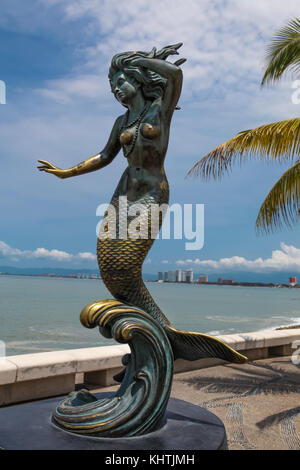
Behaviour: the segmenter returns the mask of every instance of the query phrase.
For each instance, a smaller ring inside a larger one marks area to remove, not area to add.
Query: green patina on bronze
[[[105,300],[90,304],[81,312],[81,322],[88,328],[99,326],[101,333],[106,337],[112,337],[121,343],[129,343],[131,352],[123,357],[123,363],[126,367],[125,372],[117,379],[123,383],[113,398],[98,400],[86,390],[72,393],[69,397],[59,404],[53,416],[55,423],[61,427],[72,432],[93,436],[106,437],[117,437],[124,436],[131,437],[146,434],[157,428],[161,422],[170,396],[173,372],[173,360],[172,349],[164,331],[151,316],[140,310],[117,301]]]
[[[126,216],[135,204],[141,204],[143,209],[139,219],[141,228],[149,235],[145,238],[133,238],[129,236],[121,237],[117,224],[115,236],[104,235],[110,222],[110,213],[104,217],[97,245],[97,258],[103,282],[116,300],[98,301],[85,307],[81,315],[81,321],[87,328],[99,326],[101,334],[129,344],[132,354],[125,357],[126,369],[117,379],[123,383],[114,398],[107,400],[98,400],[86,391],[75,392],[60,404],[54,414],[53,419],[61,427],[72,432],[105,437],[121,437],[142,435],[156,429],[165,412],[171,389],[174,359],[180,358],[193,361],[202,358],[215,357],[232,362],[244,363],[247,359],[216,338],[200,333],[180,331],[173,327],[157,305],[144,284],[142,277],[142,265],[154,241],[150,212],[153,205],[167,204],[169,200],[169,187],[164,168],[164,161],[168,145],[171,120],[181,93],[182,83],[182,72],[179,66],[186,61],[182,58],[173,63],[166,60],[171,54],[178,54],[179,44],[164,47],[158,52],[154,47],[151,52],[124,52],[113,57],[109,73],[111,89],[118,101],[127,109],[126,113],[117,118],[106,146],[100,153],[67,170],[60,169],[42,159],[39,169],[63,178],[79,175],[102,168],[111,162],[122,149],[129,163],[110,201],[117,215],[117,220],[121,220],[127,229],[135,216]],[[119,208],[120,199],[126,196],[126,208]],[[161,218],[154,231],[154,235],[158,234],[162,223]]]

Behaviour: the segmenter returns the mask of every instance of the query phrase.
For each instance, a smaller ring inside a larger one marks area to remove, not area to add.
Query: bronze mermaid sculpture
[[[213,357],[236,363],[244,363],[247,359],[218,339],[202,333],[180,331],[173,327],[151,296],[142,279],[142,265],[155,239],[151,225],[150,209],[155,205],[169,204],[169,187],[164,168],[164,162],[168,145],[171,120],[181,93],[182,83],[182,71],[180,66],[187,59],[180,59],[173,63],[166,60],[170,55],[177,54],[182,43],[164,47],[158,51],[154,47],[150,53],[141,51],[119,53],[113,57],[109,71],[109,78],[111,89],[116,99],[128,110],[117,118],[107,143],[102,151],[72,168],[63,170],[41,159],[39,169],[63,179],[83,174],[101,169],[110,163],[122,149],[128,165],[121,178],[110,203],[117,213],[117,220],[123,220],[127,229],[134,217],[129,215],[131,207],[140,203],[144,209],[139,218],[141,228],[148,233],[146,237],[131,237],[126,231],[126,236],[120,236],[120,229],[118,224],[113,237],[104,234],[109,230],[110,214],[105,214],[97,244],[97,257],[102,280],[115,299],[91,303],[82,311],[81,320],[86,327],[93,327],[97,324],[103,334],[112,335],[104,331],[111,314],[122,313],[123,317],[133,312],[134,318],[145,317],[162,329],[171,346],[171,355],[168,361],[179,359],[194,360],[206,357]],[[120,208],[121,197],[126,197],[126,210]],[[154,233],[158,233],[162,223],[161,217]],[[99,428],[91,433],[99,436]],[[115,435],[108,432],[108,436]],[[152,426],[155,420],[151,419]]]

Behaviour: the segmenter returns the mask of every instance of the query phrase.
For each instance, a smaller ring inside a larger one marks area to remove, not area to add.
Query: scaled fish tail
[[[228,362],[239,363],[245,363],[249,360],[244,356],[233,349],[225,343],[217,338],[206,334],[194,332],[188,332],[175,329],[172,325],[166,325],[166,332],[171,344],[173,350],[174,360],[179,358],[191,361],[197,360],[203,358],[218,358]]]

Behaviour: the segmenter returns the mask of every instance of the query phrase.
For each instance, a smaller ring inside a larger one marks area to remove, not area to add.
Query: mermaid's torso
[[[165,155],[167,150],[169,135],[168,127],[161,119],[159,107],[157,104],[153,103],[143,118],[143,122],[138,125],[135,124],[127,126],[129,120],[129,116],[124,115],[120,125],[119,137],[124,156],[126,156],[128,163],[128,167],[123,174],[114,194],[113,198],[121,195],[126,195],[130,201],[137,201],[142,199],[148,194],[152,194],[158,203],[162,197],[165,201],[166,193],[166,189],[168,192],[168,184],[165,173],[164,166]]]

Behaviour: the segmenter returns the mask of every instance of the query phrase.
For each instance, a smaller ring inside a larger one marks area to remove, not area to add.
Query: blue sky
[[[261,89],[260,84],[264,63],[265,48],[275,31],[291,18],[299,16],[299,0],[280,1],[276,0],[187,0],[162,0],[149,3],[144,0],[27,0],[2,0],[0,23],[0,79],[7,83],[7,103],[0,106],[0,162],[1,166],[0,205],[0,265],[95,268],[96,223],[96,205],[109,201],[115,187],[127,164],[121,153],[110,166],[98,172],[63,181],[36,170],[36,160],[40,158],[48,160],[62,168],[70,167],[101,150],[105,144],[115,118],[123,111],[110,92],[107,76],[110,59],[117,52],[129,50],[146,50],[182,41],[181,55],[189,60],[183,65],[184,82],[180,105],[182,109],[174,114],[166,163],[166,170],[171,190],[171,203],[205,204],[205,241],[203,249],[196,251],[185,251],[185,240],[159,240],[154,244],[145,266],[146,272],[193,267],[197,272],[210,273],[245,271],[259,272],[282,271],[292,273],[300,271],[300,227],[267,236],[256,236],[254,228],[257,212],[268,191],[287,166],[252,161],[235,170],[220,182],[206,182],[193,178],[185,179],[185,175],[195,162],[215,146],[239,132],[269,122],[299,116],[299,106],[292,103],[292,77],[288,77],[279,85]]]

